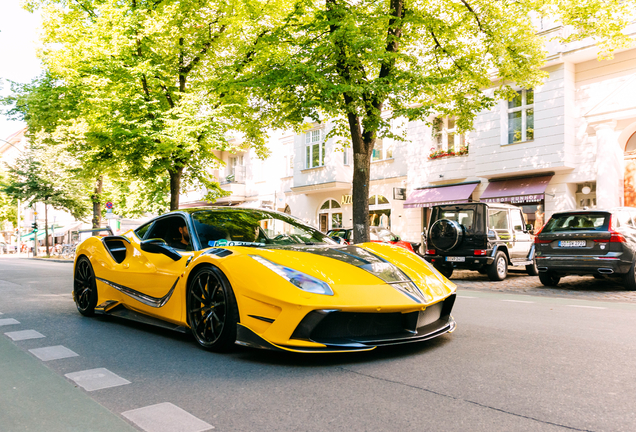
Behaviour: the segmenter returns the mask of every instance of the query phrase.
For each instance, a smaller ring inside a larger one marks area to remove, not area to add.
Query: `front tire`
[[[98,297],[94,272],[90,261],[87,257],[83,256],[78,259],[75,267],[74,282],[73,297],[77,308],[80,313],[85,316],[93,316]]]
[[[540,272],[539,274],[539,278],[541,282],[544,286],[552,287],[556,287],[560,281],[560,277],[551,272],[547,271],[549,272]]]
[[[505,279],[507,275],[508,260],[506,255],[503,251],[498,251],[495,256],[494,260],[487,270],[488,277],[492,281],[501,281]]]
[[[193,335],[198,344],[208,350],[219,352],[227,351],[235,344],[237,332],[237,324],[239,320],[238,308],[234,294],[229,282],[223,273],[216,267],[208,265],[199,269],[192,278],[188,288],[187,301],[187,311],[188,321]]]

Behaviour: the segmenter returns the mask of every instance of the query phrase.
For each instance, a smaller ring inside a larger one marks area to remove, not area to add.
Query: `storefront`
[[[443,204],[454,204],[474,201],[473,196],[474,191],[480,183],[480,181],[467,182],[454,184],[426,187],[414,190],[409,196],[404,204],[404,208],[422,208],[422,231],[426,231],[430,216],[430,207]]]
[[[541,228],[545,222],[545,191],[554,174],[546,175],[544,174],[539,176],[496,180],[491,180],[479,200],[483,202],[498,202],[511,204],[521,208],[525,219],[525,223],[533,226],[535,231]]]

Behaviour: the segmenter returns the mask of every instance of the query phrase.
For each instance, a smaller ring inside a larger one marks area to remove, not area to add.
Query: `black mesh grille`
[[[397,313],[363,313],[333,312],[326,316],[314,329],[311,333],[311,339],[316,341],[328,339],[343,338],[375,337],[400,333],[405,332],[405,314]]]

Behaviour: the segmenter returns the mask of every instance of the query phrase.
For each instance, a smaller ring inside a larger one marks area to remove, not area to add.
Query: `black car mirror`
[[[344,245],[348,244],[346,240],[343,238],[339,236],[333,236],[332,239],[342,245]]]
[[[533,225],[531,224],[527,224],[525,225],[526,231],[530,231],[529,232],[533,230]]]
[[[140,246],[143,251],[150,253],[156,253],[163,254],[175,261],[181,260],[182,256],[178,252],[171,247],[162,239],[149,239],[141,242]]]

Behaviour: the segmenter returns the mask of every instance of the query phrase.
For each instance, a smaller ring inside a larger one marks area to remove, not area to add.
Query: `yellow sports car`
[[[225,351],[235,344],[253,347],[298,352],[334,352],[371,350],[378,346],[415,342],[429,339],[454,330],[456,325],[451,315],[456,287],[419,256],[403,248],[387,244],[371,243],[343,246],[293,216],[272,210],[227,208],[190,209],[168,213],[120,236],[92,237],[78,245],[76,254],[73,296],[80,314],[90,316],[96,313],[112,315],[192,333],[202,347],[216,351]]]

